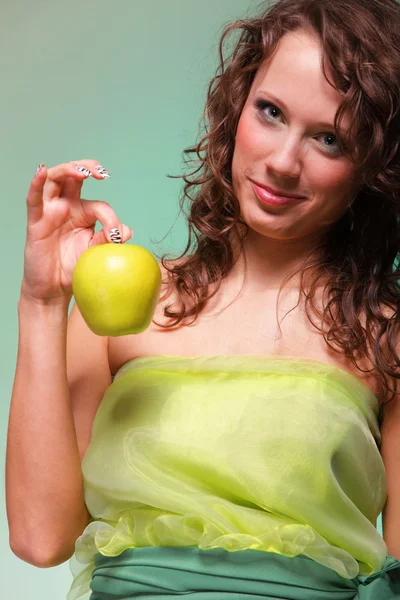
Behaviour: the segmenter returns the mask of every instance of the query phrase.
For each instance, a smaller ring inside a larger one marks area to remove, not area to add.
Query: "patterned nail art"
[[[89,177],[92,173],[91,171],[80,165],[77,165],[76,168],[79,172],[83,173],[86,177]]]
[[[119,229],[117,228],[115,228],[110,230],[110,236],[111,242],[116,243],[121,243],[122,241],[121,235]]]
[[[36,174],[37,173],[41,170],[41,168],[45,166],[46,165],[42,163],[40,164],[39,164],[36,170]]]
[[[109,173],[105,168],[100,165],[99,165],[95,167],[95,169],[103,178],[103,179],[111,177]]]

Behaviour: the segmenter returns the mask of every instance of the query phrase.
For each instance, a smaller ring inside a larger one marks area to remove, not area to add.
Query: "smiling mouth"
[[[254,192],[257,197],[262,204],[268,206],[285,206],[298,204],[306,199],[306,197],[301,197],[285,196],[280,194],[274,193],[252,181],[251,180],[251,184]]]
[[[269,186],[250,180],[251,181],[260,188],[264,189],[271,194],[271,195],[297,199],[303,199],[306,197],[305,196],[297,194],[292,194],[288,192],[277,190]]]

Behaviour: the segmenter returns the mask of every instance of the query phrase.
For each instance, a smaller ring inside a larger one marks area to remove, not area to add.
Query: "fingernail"
[[[95,169],[103,178],[103,179],[111,177],[109,173],[105,168],[100,165],[99,165],[95,167]]]
[[[36,173],[38,173],[42,168],[43,167],[47,166],[46,165],[42,163],[40,164],[39,165],[36,170]]]
[[[83,173],[86,177],[89,177],[92,173],[91,171],[80,165],[77,165],[76,168],[79,172]]]
[[[114,228],[109,231],[111,242],[116,243],[121,243],[122,241],[121,235],[119,229],[117,228]]]

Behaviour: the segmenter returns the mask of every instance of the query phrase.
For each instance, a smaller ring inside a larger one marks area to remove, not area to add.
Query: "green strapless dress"
[[[376,397],[362,382],[348,372],[314,360],[253,355],[193,356],[154,355],[129,361],[117,372],[103,399],[94,420],[92,438],[82,464],[86,503],[92,519],[76,543],[70,563],[73,579],[67,600],[104,600],[114,598],[174,598],[192,593],[195,599],[226,600],[240,598],[348,599],[389,600],[400,597],[400,561],[387,554],[387,547],[375,525],[387,499],[385,468],[379,450],[381,441]]]

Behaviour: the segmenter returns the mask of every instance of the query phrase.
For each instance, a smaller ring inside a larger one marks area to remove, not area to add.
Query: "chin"
[[[248,236],[254,237],[258,235],[271,240],[282,241],[293,241],[297,239],[312,237],[326,229],[322,226],[315,226],[314,228],[304,227],[305,223],[300,223],[298,219],[291,218],[287,215],[275,215],[264,212],[260,215],[251,214],[246,214],[241,217],[250,229]]]

